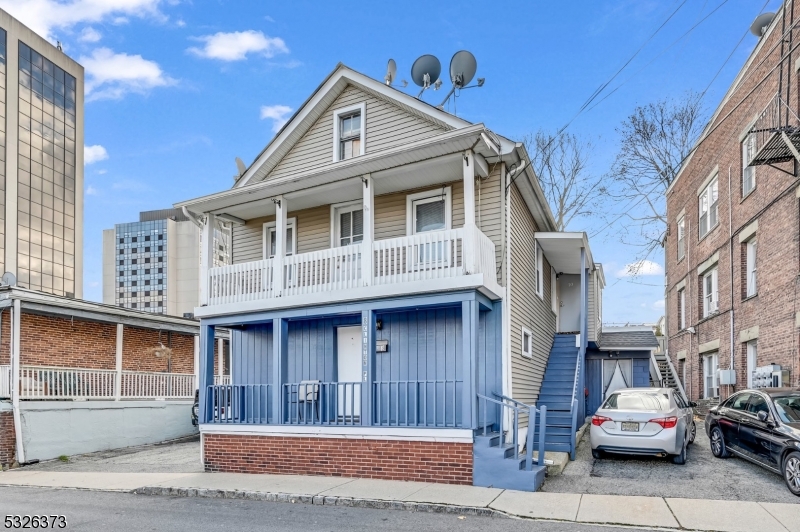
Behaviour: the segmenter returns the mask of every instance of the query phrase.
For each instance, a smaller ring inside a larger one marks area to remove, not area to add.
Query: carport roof
[[[654,333],[650,328],[645,330],[634,330],[607,332],[601,332],[598,338],[598,348],[605,351],[610,350],[648,350],[658,348],[659,344]]]

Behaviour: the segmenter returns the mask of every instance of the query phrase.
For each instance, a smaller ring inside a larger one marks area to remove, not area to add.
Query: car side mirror
[[[757,414],[758,419],[762,422],[766,422],[768,418],[769,417],[767,412],[765,411],[759,411]]]

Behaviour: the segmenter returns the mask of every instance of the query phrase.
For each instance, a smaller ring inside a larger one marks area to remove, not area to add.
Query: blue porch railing
[[[404,381],[377,381],[373,383],[375,410],[374,424],[378,426],[425,427],[458,428],[463,426],[461,397],[463,392],[461,380],[434,380]]]
[[[361,424],[362,390],[362,382],[334,382],[304,381],[299,383],[284,384],[282,397],[284,414],[282,423],[292,425],[330,425],[350,426]]]
[[[545,442],[547,407],[543,406],[538,409],[532,406],[502,395],[494,394],[495,398],[490,397],[477,393],[480,409],[483,435],[487,435],[487,428],[491,425],[490,421],[492,417],[490,408],[495,410],[496,417],[499,421],[499,432],[504,442],[508,443],[509,435],[513,446],[515,459],[519,459],[519,438],[521,418],[525,413],[528,417],[525,464],[527,471],[531,471],[533,463],[533,446],[537,416],[539,424],[539,435],[537,465],[541,466],[545,465]],[[513,418],[509,427],[507,420],[508,416]]]
[[[271,402],[271,384],[249,384],[245,385],[212,385],[207,387],[206,402],[206,415],[208,423],[239,424],[268,424],[273,422],[273,410]]]

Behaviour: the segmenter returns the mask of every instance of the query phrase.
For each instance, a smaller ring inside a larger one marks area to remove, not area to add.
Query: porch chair
[[[316,414],[316,419],[320,420],[319,406],[320,398],[320,388],[321,384],[319,380],[304,380],[299,383],[298,388],[298,419],[303,420],[303,413],[306,409],[306,404],[310,403],[312,416]],[[312,423],[314,421],[312,417]]]

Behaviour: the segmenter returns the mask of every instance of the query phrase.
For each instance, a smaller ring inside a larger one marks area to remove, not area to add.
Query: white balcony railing
[[[28,366],[21,366],[20,371],[20,399],[99,399],[112,400],[117,397],[116,382],[117,372],[113,370]],[[195,382],[194,374],[123,371],[120,376],[120,399],[189,399],[194,396]],[[10,384],[10,370],[7,374]],[[0,382],[0,391],[2,391],[2,382]]]
[[[481,273],[485,275],[485,283],[496,288],[495,244],[478,229],[458,229],[430,232],[404,237],[374,241],[371,245],[372,271],[370,280],[363,271],[365,243],[284,257],[281,296],[291,296],[350,290],[364,286],[387,285],[419,281],[432,281]],[[272,287],[274,260],[263,260],[213,268],[208,271],[208,305],[217,305],[275,298]]]
[[[0,365],[0,398],[9,398],[11,395],[11,365]]]
[[[214,385],[230,385],[231,383],[231,376],[229,375],[214,375]]]

